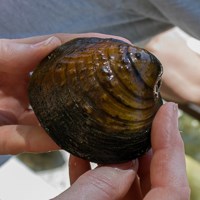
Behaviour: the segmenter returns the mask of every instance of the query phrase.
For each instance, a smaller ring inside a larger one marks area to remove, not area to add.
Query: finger
[[[139,166],[138,174],[140,178],[141,191],[142,191],[143,196],[145,196],[147,192],[151,189],[150,174],[150,167],[152,156],[152,150],[150,150],[150,151],[140,158],[139,157],[139,162],[140,168]]]
[[[151,166],[151,178],[152,190],[147,194],[146,199],[189,199],[189,188],[186,173],[185,161],[184,150],[184,146],[180,134],[178,130],[177,112],[177,108],[176,104],[171,103],[167,103],[161,107],[154,119],[152,127],[152,146],[154,155],[153,156]]]
[[[38,126],[39,124],[39,122],[33,111],[34,110],[25,110],[20,116],[18,119],[18,124],[23,125],[29,125]]]
[[[121,40],[130,44],[132,43],[127,39],[119,36],[105,34],[97,33],[87,33],[73,34],[57,33],[59,34],[54,34],[55,36],[59,38],[62,42],[63,43],[76,38],[83,38],[87,37],[86,38],[90,37],[105,38],[112,38],[116,39]]]
[[[123,200],[135,199],[136,200],[143,199],[143,198],[151,188],[150,175],[150,165],[152,157],[152,150],[151,150],[143,156],[138,159],[139,161],[139,166],[140,166],[138,170],[138,175],[135,179],[134,182],[131,187],[125,198]]]
[[[57,34],[52,34],[48,35],[38,36],[26,38],[20,39],[12,39],[12,41],[19,43],[33,44],[34,43],[40,42],[49,38],[50,37],[54,36],[60,39],[61,42],[64,43],[68,41],[76,38],[85,37],[90,37],[107,38],[113,38],[117,39],[122,40],[128,43],[132,43],[130,41],[125,38],[118,36],[111,35],[98,33],[85,33],[75,34],[59,33],[55,33]]]
[[[143,198],[142,192],[141,191],[140,180],[138,176],[136,176],[133,183],[130,188],[128,192],[124,198],[122,199],[125,200],[134,200],[132,199],[137,200],[142,200]]]
[[[6,125],[0,127],[0,154],[18,154],[24,152],[44,152],[52,150],[55,150],[60,149],[59,148],[48,135],[41,127],[34,126],[16,125]]]
[[[12,42],[16,43],[29,44],[33,44],[38,43],[44,41],[53,36],[54,36],[53,34],[49,34],[47,35],[33,36],[34,37],[21,38],[11,39]]]
[[[4,125],[17,124],[18,122],[18,121],[15,115],[8,111],[5,111],[0,109],[0,126]]]
[[[82,175],[71,187],[70,189],[63,193],[58,197],[55,199],[79,199],[86,200],[90,199],[101,200],[117,200],[123,198],[128,191],[130,187],[133,182],[137,172],[137,162],[130,162],[122,164],[103,166],[95,168],[94,170],[91,170]]]
[[[85,160],[82,159],[72,155],[70,155],[69,162],[69,170],[70,184],[72,185],[80,176],[86,172],[91,169],[91,167],[89,161]]]
[[[141,190],[140,179],[138,175],[136,175],[136,176],[133,183],[132,184],[129,190],[125,196],[124,198],[123,196],[123,200],[133,200],[131,199],[137,200],[141,200],[143,199],[143,195]],[[137,162],[139,161],[137,160],[136,160]],[[139,169],[141,167],[140,165]]]
[[[61,44],[60,40],[55,37],[51,37],[46,40],[35,44],[16,43],[11,40],[3,39],[0,40],[0,71],[2,72],[6,72],[18,74],[30,72],[41,60],[42,59],[54,49]]]
[[[24,109],[28,107],[29,102],[27,94],[27,90],[28,78],[29,80],[28,74],[14,74],[2,72],[0,72],[0,110],[12,113],[17,119],[22,112],[23,114]],[[1,113],[0,111],[0,115],[5,113]],[[1,65],[0,67],[1,69]]]

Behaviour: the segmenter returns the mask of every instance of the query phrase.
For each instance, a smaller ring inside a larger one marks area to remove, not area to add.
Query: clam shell
[[[156,57],[149,52],[145,50],[115,39],[89,38],[77,38],[62,45],[56,49],[44,59],[34,71],[31,77],[29,87],[29,93],[30,103],[41,125],[57,144],[63,149],[79,157],[98,163],[115,163],[124,162],[139,157],[149,150],[151,146],[150,137],[151,127],[153,119],[157,111],[162,104],[162,100],[159,93],[160,81],[162,73],[162,66]]]

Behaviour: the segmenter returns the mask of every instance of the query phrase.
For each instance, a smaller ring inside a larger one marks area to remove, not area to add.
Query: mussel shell
[[[162,66],[156,57],[146,50],[136,47],[122,41],[114,39],[90,38],[77,38],[62,45],[56,49],[44,59],[34,71],[31,77],[29,87],[29,93],[30,103],[41,125],[52,138],[60,147],[77,156],[98,163],[115,163],[124,162],[139,157],[149,150],[151,146],[150,137],[151,127],[153,119],[157,111],[162,104],[162,100],[159,93],[160,81],[162,73]]]

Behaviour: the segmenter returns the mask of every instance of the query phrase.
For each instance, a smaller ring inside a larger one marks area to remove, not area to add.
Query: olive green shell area
[[[43,60],[33,73],[30,80],[29,89],[29,93],[30,103],[41,125],[60,147],[75,155],[88,160],[99,163],[117,163],[127,161],[135,158],[145,153],[151,147],[150,140],[150,133],[152,121],[157,111],[162,103],[159,93],[159,86],[162,73],[162,67],[159,61],[150,53],[143,49],[138,48],[119,40],[113,39],[89,38],[77,38],[62,45],[56,49]]]

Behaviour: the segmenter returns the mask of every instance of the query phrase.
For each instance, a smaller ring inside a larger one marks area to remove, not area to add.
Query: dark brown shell
[[[30,81],[29,90],[30,103],[42,126],[46,131],[60,147],[75,155],[88,160],[99,163],[115,163],[127,161],[140,156],[150,149],[150,133],[152,121],[162,102],[159,92],[160,80],[162,72],[162,66],[155,56],[145,50],[115,39],[87,38],[78,38],[66,43],[59,47],[43,60],[33,73]]]

